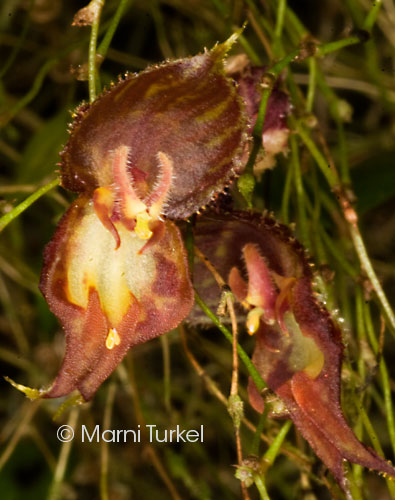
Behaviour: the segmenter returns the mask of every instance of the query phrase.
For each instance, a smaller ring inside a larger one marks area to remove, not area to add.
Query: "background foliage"
[[[356,194],[355,205],[371,262],[392,304],[395,300],[395,197],[394,134],[395,6],[392,0],[271,1],[267,0],[165,0],[133,1],[106,0],[99,25],[99,53],[106,52],[103,40],[120,14],[120,22],[99,70],[101,85],[107,85],[125,70],[136,71],[162,59],[192,55],[225,39],[248,19],[248,25],[233,53],[246,52],[255,64],[270,65],[301,46],[306,51],[315,42],[325,43],[351,36],[359,28],[371,33],[369,41],[288,64],[283,83],[293,101],[292,151],[278,158],[278,165],[257,183],[253,203],[257,210],[270,209],[283,223],[295,223],[296,234],[308,248],[317,267],[316,290],[342,323],[346,350],[343,374],[343,408],[358,437],[394,461],[395,435],[391,398],[394,387],[394,327],[383,312],[369,278],[361,267],[343,210],[322,172],[322,161],[337,166],[343,184]],[[0,404],[0,491],[3,499],[149,499],[241,499],[240,482],[234,477],[236,457],[233,423],[225,407],[233,365],[230,345],[216,327],[201,329],[185,326],[186,348],[177,330],[132,350],[119,370],[102,386],[91,404],[67,409],[54,421],[60,401],[30,401],[3,380]],[[67,0],[3,0],[0,7],[0,215],[7,214],[30,194],[54,178],[58,154],[66,140],[70,111],[83,99],[88,100],[87,68],[90,28],[71,27],[73,16],[85,3]],[[54,225],[74,197],[61,189],[53,189],[7,226],[0,238],[0,373],[33,387],[47,386],[56,374],[64,352],[63,335],[37,288],[43,248],[54,231]],[[342,493],[298,433],[291,427],[264,478],[271,499],[343,498]],[[77,426],[101,424],[102,428],[131,429],[144,422],[168,429],[178,424],[187,430],[205,425],[205,444],[106,444],[73,442],[62,446],[56,438],[56,427],[67,422]],[[354,499],[394,499],[394,485],[355,465],[348,470]],[[258,453],[264,454],[284,423],[268,419]],[[246,418],[255,426],[260,418],[248,406],[245,389],[247,374],[241,366],[240,393],[245,403]],[[242,424],[241,439],[245,457],[250,452],[255,432]],[[241,333],[240,342],[250,354],[254,342]],[[248,490],[252,499],[260,496],[254,485]]]

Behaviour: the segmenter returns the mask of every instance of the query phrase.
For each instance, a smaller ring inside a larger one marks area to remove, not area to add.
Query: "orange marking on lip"
[[[93,196],[93,203],[96,214],[106,229],[108,229],[113,236],[115,240],[116,244],[116,249],[118,249],[121,243],[121,240],[118,232],[114,224],[111,219],[111,217],[114,205],[114,199],[112,191],[106,187],[99,187],[94,191]]]
[[[112,350],[114,347],[119,345],[121,341],[117,331],[115,328],[110,328],[110,329],[107,336],[105,344],[108,350]]]

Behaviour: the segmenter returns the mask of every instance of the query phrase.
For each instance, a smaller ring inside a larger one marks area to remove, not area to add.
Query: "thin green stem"
[[[289,222],[289,202],[293,177],[293,169],[288,167],[283,193],[282,199],[281,210],[282,222],[287,225]]]
[[[263,411],[260,415],[258,424],[255,431],[252,442],[250,452],[251,455],[256,455],[256,457],[259,453],[259,447],[261,439],[261,435],[263,431],[266,422],[267,416],[265,411]],[[267,405],[266,404],[264,408],[265,410]]]
[[[326,82],[325,78],[320,70],[316,72],[316,77],[317,83],[321,91],[328,102],[330,112],[336,123],[338,133],[338,137],[340,158],[340,173],[341,181],[346,184],[350,184],[351,180],[349,171],[347,147],[343,121],[347,118],[340,115],[348,112],[347,111],[339,112],[342,107],[348,106],[346,102],[340,100],[330,86]]]
[[[349,228],[354,245],[355,248],[360,260],[362,268],[364,269],[375,291],[381,305],[384,313],[389,323],[390,330],[395,337],[395,315],[387,299],[387,298],[374,270],[368,255],[361,235],[358,226],[350,224]]]
[[[130,0],[119,0],[117,8],[113,16],[112,16],[110,24],[104,36],[97,49],[97,56],[99,56],[103,59],[105,59],[110,45],[116,30],[124,12]]]
[[[270,446],[265,453],[262,460],[266,465],[267,467],[271,466],[274,462],[278,454],[287,434],[290,429],[292,425],[292,420],[287,420],[283,425],[273,441]]]
[[[282,445],[287,435],[289,430],[292,426],[292,420],[287,420],[283,426],[281,427],[280,431],[275,438],[272,443],[266,451],[262,458],[262,466],[265,471],[273,464],[276,458],[280,451]],[[255,474],[254,477],[255,486],[256,486],[259,492],[261,499],[266,500],[270,498],[266,489],[265,482],[265,478],[264,474]]]
[[[360,411],[362,417],[362,421],[365,428],[373,446],[375,450],[381,457],[385,456],[377,434],[374,429],[366,412],[362,406],[359,411]],[[391,498],[395,498],[395,484],[392,479],[385,478],[388,490],[391,496]]]
[[[11,222],[16,218],[31,205],[37,200],[49,191],[60,184],[60,178],[57,178],[45,185],[40,188],[35,192],[14,208],[9,212],[0,218],[0,232]]]
[[[282,36],[285,15],[287,4],[286,0],[279,0],[277,6],[276,24],[275,29],[274,36],[273,51],[275,57],[281,56],[283,51]]]
[[[359,343],[360,349],[363,343],[366,339],[364,324],[363,309],[363,297],[361,288],[358,285],[355,290],[355,308],[356,328],[357,338]],[[363,356],[359,356],[357,361],[358,371],[359,377],[363,385],[366,377],[366,371],[365,362]],[[358,403],[358,409],[362,404],[362,400],[364,392],[361,392],[361,398],[357,397]]]
[[[58,500],[61,495],[61,485],[62,485],[72,445],[72,440],[67,442],[63,442],[60,452],[55,471],[53,479],[47,499],[48,500]],[[78,419],[79,411],[79,407],[74,407],[71,411],[67,425],[73,429],[75,429]]]
[[[238,354],[240,358],[243,362],[246,367],[258,390],[261,391],[265,388],[267,388],[267,385],[264,381],[249,357],[242,347],[237,342],[237,348]],[[216,315],[212,312],[199,295],[195,290],[195,299],[197,303],[202,310],[213,322],[218,328],[225,336],[230,343],[233,344],[233,338],[232,334],[220,321]]]
[[[395,457],[395,429],[394,412],[389,374],[384,357],[381,355],[379,363],[379,367],[382,385],[382,389],[384,400],[385,415],[392,448],[394,457]],[[379,344],[376,338],[371,316],[370,307],[365,307],[365,321],[368,337],[373,350],[378,357],[379,353]]]
[[[298,57],[300,53],[300,49],[295,49],[282,59],[275,64],[275,65],[270,68],[268,72],[276,78],[277,78],[284,69],[293,61]]]
[[[97,68],[97,64],[96,51],[97,41],[100,19],[101,12],[105,2],[105,0],[92,0],[89,6],[92,10],[93,15],[93,19],[91,27],[91,33],[89,45],[88,72],[89,94],[89,101],[92,103],[96,98],[96,88]]]
[[[296,108],[302,108],[304,102],[302,92],[301,94],[300,89],[297,85],[292,71],[290,67],[287,70],[286,79],[287,87],[291,98],[291,102],[295,105]]]
[[[364,41],[362,37],[356,36],[350,36],[352,37],[345,38],[324,44],[319,45],[317,48],[317,52],[316,57],[322,57],[326,55],[344,48],[353,45],[358,44]]]
[[[262,145],[262,133],[264,120],[266,113],[267,105],[271,92],[272,88],[266,88],[263,92],[259,108],[258,115],[255,125],[253,129],[253,146],[246,165],[245,173],[252,173],[255,162],[259,151]]]
[[[372,425],[364,407],[362,405],[359,409],[360,415],[361,415],[363,424],[366,430],[372,445],[376,452],[382,457],[384,457],[384,453],[378,437]]]
[[[316,71],[317,67],[316,58],[312,57],[308,59],[309,71],[309,78],[307,94],[306,103],[306,112],[311,114],[313,107],[315,94],[316,82]]]
[[[363,28],[369,31],[372,29],[375,23],[380,9],[382,5],[382,0],[376,0],[372,3],[372,7],[365,19],[364,23],[363,24]]]
[[[394,410],[392,398],[391,383],[389,376],[388,370],[385,362],[383,358],[380,361],[380,374],[382,381],[382,387],[384,399],[384,403],[388,430],[394,458],[395,456],[395,431]]]
[[[338,139],[340,158],[340,175],[342,183],[347,184],[351,184],[351,179],[349,171],[347,149],[347,145],[346,141],[343,121],[338,117],[336,119],[336,123],[338,135]]]
[[[353,20],[357,27],[361,27],[363,24],[363,17],[364,13],[360,10],[360,5],[358,1],[356,0],[345,0],[345,6],[347,6],[347,8]]]
[[[335,258],[343,269],[348,275],[354,279],[358,277],[359,273],[357,268],[353,267],[353,265],[349,263],[342,252],[334,242],[332,238],[330,238],[324,229],[320,227],[319,231],[322,238],[325,244],[334,258]]]
[[[313,168],[311,174],[314,197],[314,202],[311,207],[307,196],[305,197],[307,210],[310,210],[312,218],[312,227],[321,229],[322,224],[320,220],[321,216],[321,201],[319,195],[318,173],[316,168]],[[312,236],[319,263],[322,264],[328,264],[327,254],[321,237],[320,231],[312,231]]]
[[[270,500],[265,484],[264,478],[260,475],[256,474],[254,477],[254,481],[259,493],[261,500]]]
[[[261,100],[256,121],[253,129],[253,133],[254,145],[258,142],[258,150],[255,155],[256,156],[262,141],[262,133],[267,107],[267,103],[273,88],[273,85],[276,79],[280,74],[288,65],[291,62],[297,57],[299,53],[299,49],[296,49],[282,59],[270,68],[267,72],[268,77],[270,77],[271,81],[263,91]],[[251,152],[247,165],[251,162],[252,153]]]
[[[359,384],[364,384],[366,379],[366,370],[364,356],[358,356],[357,362],[358,372],[360,382],[355,384],[353,397],[355,406],[358,412],[354,429],[355,434],[360,441],[362,441],[363,435],[363,426],[362,415],[360,409],[363,408],[365,391],[358,391],[359,387]],[[357,286],[355,296],[355,313],[357,337],[359,350],[361,351],[365,336],[363,316],[363,302],[362,291],[360,287]],[[363,472],[362,467],[358,464],[353,465],[353,473],[356,484],[360,488],[363,483]]]
[[[311,242],[308,229],[305,207],[305,192],[303,187],[300,163],[299,154],[299,150],[297,141],[297,137],[295,135],[291,135],[290,141],[291,145],[291,154],[293,171],[293,175],[297,197],[298,217],[299,215],[300,232],[302,243],[310,249],[311,249]]]
[[[350,488],[352,500],[364,500],[363,495],[362,497],[363,480],[362,476],[363,472],[362,466],[354,464],[352,467],[352,474],[347,474],[347,478],[350,484]],[[360,441],[361,439],[361,433],[358,433],[357,429],[355,429],[355,433]],[[362,424],[360,426],[362,429]]]
[[[321,153],[317,147],[314,141],[310,138],[309,134],[306,130],[302,123],[296,120],[292,117],[290,117],[291,124],[295,128],[318,165],[318,166],[325,177],[330,186],[333,188],[339,185],[339,178],[336,170],[334,170]]]
[[[286,10],[287,4],[286,0],[279,0],[278,2],[277,13],[275,31],[274,35],[275,39],[280,40],[282,36],[282,32],[284,23],[285,12]]]
[[[361,288],[357,286],[356,291],[356,308],[355,312],[357,336],[359,345],[361,350],[363,342],[366,342],[366,337],[363,311],[364,301]],[[364,410],[363,408],[365,391],[360,392],[356,392],[354,396],[355,400],[355,404],[358,409],[357,423],[354,426],[355,433],[359,440],[362,441],[364,428],[363,424],[364,424],[363,420]],[[353,474],[355,482],[358,488],[361,489],[363,484],[363,468],[359,465],[353,465]],[[359,356],[357,362],[359,378],[362,383],[365,383],[366,377],[366,368],[363,356]]]

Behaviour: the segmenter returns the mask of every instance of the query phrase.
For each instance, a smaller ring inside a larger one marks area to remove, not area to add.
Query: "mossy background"
[[[292,96],[294,118],[307,130],[324,157],[331,155],[344,184],[354,190],[356,207],[369,256],[392,305],[395,301],[395,119],[395,4],[391,1],[345,0],[308,1],[232,0],[137,0],[124,3],[121,19],[99,73],[101,85],[107,85],[126,71],[137,71],[163,59],[192,55],[225,39],[248,19],[247,29],[231,54],[247,52],[254,62],[268,66],[297,48],[310,32],[310,40],[325,44],[352,35],[356,29],[365,28],[372,34],[369,41],[330,53],[325,58],[311,58],[290,64],[282,85]],[[31,402],[4,381],[0,383],[0,494],[2,499],[189,499],[242,499],[239,480],[234,477],[236,457],[233,423],[224,405],[211,392],[188,360],[177,330],[164,337],[134,348],[118,371],[100,389],[92,403],[76,409],[68,409],[54,422],[60,401]],[[277,166],[257,183],[253,203],[256,210],[271,209],[282,222],[295,224],[296,235],[308,246],[317,270],[316,288],[334,315],[342,320],[346,348],[343,375],[343,408],[357,435],[369,446],[381,445],[386,458],[395,460],[395,429],[392,416],[391,390],[395,389],[394,329],[382,319],[380,306],[360,265],[341,208],[304,142],[297,139],[300,177],[292,154],[280,155]],[[71,27],[73,16],[86,3],[72,0],[2,0],[0,12],[0,217],[55,176],[58,154],[66,140],[70,113],[81,100],[88,100],[87,64],[90,28]],[[48,385],[58,371],[64,352],[63,334],[37,288],[44,247],[74,195],[56,188],[27,209],[0,234],[0,373],[32,388]],[[265,478],[269,497],[274,500],[344,498],[335,482],[293,427]],[[76,430],[83,424],[92,429],[97,422],[104,428],[134,429],[144,421],[162,428],[181,427],[191,429],[205,425],[204,444],[120,444],[81,443],[78,431],[72,445],[62,446],[55,436],[59,425],[77,421]],[[226,397],[229,393],[232,365],[231,347],[216,328],[204,329],[185,327],[188,346],[205,371],[205,377],[215,382]],[[394,486],[374,474],[355,466],[348,468],[354,499],[393,499]],[[106,0],[100,21],[99,44],[109,27],[121,2]],[[240,391],[247,418],[256,426],[259,417],[249,408],[246,391],[247,372],[241,366]],[[269,419],[263,431],[270,441],[276,436],[283,422]],[[241,434],[244,455],[248,456],[254,434],[242,425]],[[251,354],[254,341],[241,332],[240,343]],[[251,499],[260,498],[254,484],[249,490]],[[282,7],[286,7],[282,26],[279,20]],[[325,76],[327,86],[319,82],[318,73]],[[269,444],[261,442],[261,454]]]

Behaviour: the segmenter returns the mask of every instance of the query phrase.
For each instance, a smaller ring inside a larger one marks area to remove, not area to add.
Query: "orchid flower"
[[[395,477],[395,469],[371,449],[360,443],[345,420],[340,403],[340,374],[343,350],[342,338],[339,326],[315,296],[312,289],[313,274],[303,248],[295,239],[288,228],[279,224],[272,218],[250,213],[234,212],[222,215],[215,214],[207,215],[198,222],[195,235],[196,245],[209,259],[222,276],[227,276],[228,283],[236,298],[245,310],[246,328],[249,333],[256,336],[256,344],[252,360],[267,385],[284,402],[287,413],[316,453],[331,471],[343,490],[349,495],[348,487],[343,468],[343,460],[347,460]],[[218,290],[201,263],[196,263],[194,279],[198,292],[212,306],[219,301]],[[260,413],[264,408],[264,400],[250,377],[248,389],[250,403]],[[192,315],[192,320],[199,320]]]
[[[184,246],[178,228],[170,219],[186,218],[208,203],[242,169],[241,158],[246,138],[244,108],[233,81],[224,74],[223,58],[238,35],[233,35],[228,41],[194,57],[172,61],[149,68],[137,75],[128,75],[90,105],[83,104],[76,110],[69,140],[61,154],[61,183],[62,187],[80,193],[59,224],[56,233],[45,252],[40,288],[52,311],[60,320],[66,334],[66,354],[60,371],[50,389],[40,394],[45,397],[60,397],[78,388],[85,400],[90,400],[100,385],[112,372],[132,346],[162,334],[176,327],[188,315],[193,303],[193,293]]]

